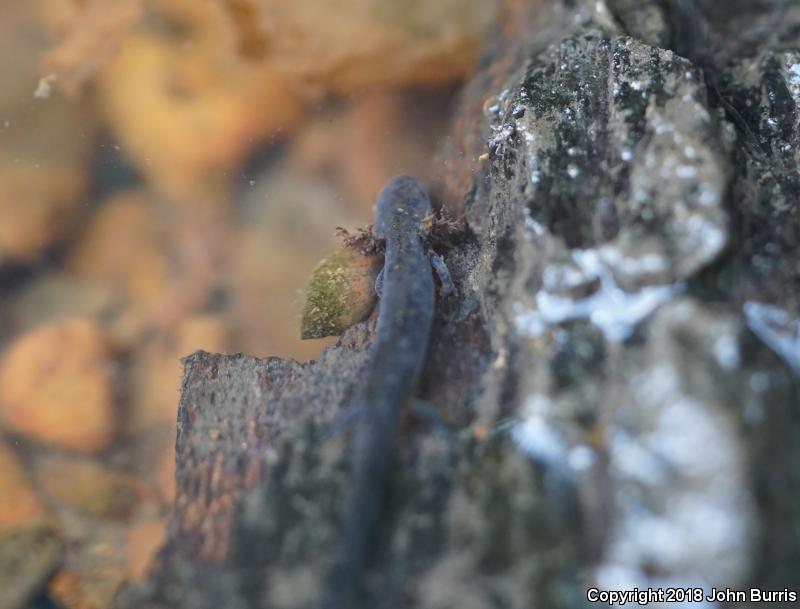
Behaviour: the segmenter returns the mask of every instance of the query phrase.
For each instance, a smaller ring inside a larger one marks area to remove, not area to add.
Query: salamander
[[[399,411],[411,398],[424,363],[434,314],[435,294],[433,271],[440,277],[442,295],[448,295],[455,290],[442,258],[429,247],[427,238],[432,212],[430,200],[418,181],[409,175],[390,179],[378,196],[373,235],[385,242],[384,265],[375,285],[379,297],[377,326],[366,383],[352,406],[358,414],[351,444],[352,485],[342,529],[343,535],[334,564],[324,588],[320,609],[338,609],[348,606],[367,564],[378,525]]]

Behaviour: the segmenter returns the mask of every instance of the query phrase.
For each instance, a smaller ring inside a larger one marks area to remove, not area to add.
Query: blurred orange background
[[[340,0],[40,0],[29,3],[1,0],[0,9],[0,411],[0,546],[8,533],[43,528],[62,544],[48,568],[63,564],[49,586],[49,595],[66,608],[106,608],[121,582],[140,577],[162,536],[173,492],[174,429],[182,370],[180,358],[198,349],[310,359],[331,341],[299,341],[299,318],[308,272],[336,246],[334,227],[369,224],[374,196],[388,177],[405,172],[425,179],[436,172],[432,154],[446,132],[454,91],[472,67],[496,7],[480,0]]]

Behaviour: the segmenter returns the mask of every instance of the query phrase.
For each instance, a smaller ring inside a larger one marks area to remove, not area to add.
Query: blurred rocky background
[[[164,535],[166,513],[173,500],[175,424],[182,370],[180,358],[196,350],[312,359],[331,341],[299,341],[300,292],[313,265],[336,245],[334,227],[369,223],[374,195],[388,177],[402,172],[431,177],[433,150],[445,134],[454,88],[472,68],[496,7],[481,0],[349,0],[333,3],[321,0],[45,0],[35,2],[0,1],[0,328],[0,608],[26,607],[46,583],[49,600],[66,609],[106,609],[122,581],[139,579]]]

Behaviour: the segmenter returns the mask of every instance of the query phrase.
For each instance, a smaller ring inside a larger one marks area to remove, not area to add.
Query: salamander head
[[[405,232],[422,230],[423,219],[432,212],[430,200],[418,180],[410,176],[399,176],[392,179],[387,183],[379,194],[376,208],[376,218],[373,231],[377,237],[385,239],[391,230],[396,230]]]

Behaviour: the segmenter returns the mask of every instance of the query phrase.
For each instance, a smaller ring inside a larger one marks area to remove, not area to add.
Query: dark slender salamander
[[[323,591],[321,609],[339,609],[345,607],[355,591],[368,560],[380,516],[398,411],[410,398],[424,362],[434,310],[434,286],[432,266],[440,277],[443,294],[452,292],[453,285],[442,259],[429,248],[426,238],[426,219],[432,212],[430,201],[418,181],[414,177],[400,176],[389,181],[378,197],[374,235],[385,241],[385,263],[375,287],[380,297],[376,335],[366,386],[354,404],[358,417],[351,448],[353,482],[343,524],[343,539],[333,568]]]

